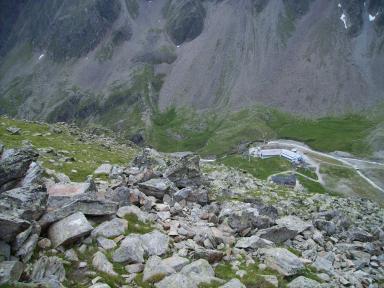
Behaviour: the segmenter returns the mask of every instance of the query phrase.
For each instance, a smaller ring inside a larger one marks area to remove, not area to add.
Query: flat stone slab
[[[73,201],[59,208],[52,211],[47,212],[40,218],[39,223],[43,228],[47,227],[51,223],[58,221],[72,214],[77,212],[81,212],[86,215],[97,216],[111,215],[115,214],[118,208],[117,203],[109,201],[98,200],[86,199],[82,199]]]
[[[67,244],[76,240],[90,233],[94,229],[91,225],[87,220],[83,213],[79,212],[71,215],[51,225],[48,231],[48,235],[50,240],[51,240],[54,248],[58,247],[58,246]]]
[[[81,183],[55,184],[51,185],[47,187],[47,191],[49,196],[54,197],[71,197],[83,194],[89,191],[91,185],[92,184],[88,183],[83,182],[85,183]]]

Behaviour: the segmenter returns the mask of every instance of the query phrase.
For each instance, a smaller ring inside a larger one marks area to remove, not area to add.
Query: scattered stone
[[[8,261],[10,259],[11,253],[11,249],[10,245],[4,242],[5,241],[0,241],[0,262],[4,261]]]
[[[265,257],[265,264],[272,269],[276,270],[281,274],[285,276],[289,276],[294,275],[304,268],[303,262],[295,255],[286,249],[282,248],[264,248],[260,250]]]
[[[50,240],[52,241],[53,247],[57,248],[56,247],[70,243],[90,233],[94,229],[89,223],[82,212],[78,212],[59,221],[51,225],[48,231],[48,235]]]
[[[38,241],[38,244],[39,248],[44,249],[42,250],[46,250],[50,248],[51,248],[52,244],[50,240],[47,238],[42,238],[42,239]]]
[[[28,262],[32,256],[35,248],[37,245],[37,244],[39,237],[37,234],[34,234],[29,237],[17,251],[15,255],[17,257],[24,263]]]
[[[110,164],[102,164],[94,171],[94,175],[98,176],[101,175],[108,175],[110,174],[112,169],[112,165]]]
[[[23,271],[24,267],[22,263],[18,261],[2,261],[4,262],[0,262],[0,285],[6,284],[11,282],[14,281],[18,281]]]
[[[116,203],[108,201],[85,199],[83,199],[72,201],[59,208],[49,208],[55,211],[50,211],[44,214],[39,221],[39,224],[44,228],[51,224],[77,212],[81,212],[86,215],[93,216],[100,216],[111,215],[115,214],[118,208]]]
[[[239,281],[239,280],[235,278],[233,279],[232,279],[228,282],[225,284],[221,286],[219,287],[221,288],[246,288],[246,286]]]
[[[118,274],[114,271],[112,263],[109,262],[107,258],[102,252],[99,251],[94,254],[92,262],[92,265],[97,271],[105,273],[112,276],[117,276]]]
[[[169,245],[169,237],[166,235],[156,230],[152,231],[152,232],[142,235],[140,238],[142,242],[142,245],[149,256],[155,255],[159,256],[163,255],[168,251]]]
[[[333,222],[325,220],[319,219],[318,219],[314,221],[314,226],[321,231],[323,231],[329,236],[331,236],[336,233],[336,226]]]
[[[290,215],[276,220],[276,223],[281,226],[288,228],[290,230],[296,231],[298,235],[300,233],[301,233],[306,230],[310,229],[312,226],[313,225],[309,222],[306,222],[302,220],[298,217],[296,216]]]
[[[131,189],[130,189],[127,187],[118,187],[115,189],[110,189],[106,195],[106,198],[110,200],[118,203],[120,207],[122,207],[130,204],[131,194]]]
[[[9,127],[6,129],[10,134],[15,135],[19,135],[21,131],[21,129],[16,127]]]
[[[142,240],[139,235],[129,235],[121,242],[120,247],[115,250],[112,257],[113,261],[113,262],[124,263],[122,262],[131,263],[143,263],[144,261],[144,253],[145,251],[142,245]]]
[[[102,283],[96,283],[92,285],[88,288],[111,288],[108,284]]]
[[[168,266],[172,267],[176,272],[179,272],[182,268],[188,264],[189,264],[189,259],[182,257],[181,257],[177,255],[174,255],[170,257],[163,260],[163,263]]]
[[[132,264],[125,266],[125,268],[127,272],[132,274],[135,273],[139,273],[143,271],[144,269],[144,265],[142,263],[138,263],[136,264]]]
[[[271,241],[275,243],[281,243],[286,241],[287,240],[292,239],[298,234],[297,230],[292,230],[284,226],[278,225],[272,227],[260,230],[256,233],[257,236],[264,239]]]
[[[317,288],[321,287],[319,282],[316,281],[305,277],[304,276],[300,276],[296,278],[287,285],[288,288]]]
[[[153,282],[157,282],[159,281],[166,276],[167,276],[176,272],[173,268],[165,264],[160,257],[156,256],[151,256],[146,262],[143,274],[143,281],[148,282],[146,281]]]
[[[164,279],[157,283],[155,283],[155,287],[158,288],[181,288],[179,287],[186,288],[198,288],[198,286],[194,280],[194,279],[187,276],[183,274],[177,273],[178,274],[173,274],[164,278]]]
[[[277,277],[274,275],[257,275],[257,277],[259,277],[263,279],[263,281],[267,283],[267,284],[272,286],[273,287],[277,287],[279,286],[279,282]]]
[[[98,237],[97,240],[97,244],[98,242],[99,246],[106,250],[110,250],[116,248],[117,245],[116,245],[115,241],[102,237]]]
[[[372,242],[374,238],[373,235],[362,229],[358,227],[355,228],[351,229],[349,232],[349,237],[350,241],[371,242]]]
[[[41,283],[61,283],[65,278],[65,270],[61,259],[55,256],[49,257],[43,256],[33,265],[33,269],[31,277],[34,282]]]
[[[148,196],[153,196],[157,198],[158,199],[162,199],[166,193],[170,192],[172,187],[172,182],[165,178],[159,178],[155,179],[152,179],[142,183],[139,183],[139,187],[144,194]]]
[[[93,230],[91,235],[94,237],[98,236],[102,236],[106,238],[116,237],[125,233],[125,232],[128,227],[128,221],[124,219],[115,218],[110,221],[103,222],[103,223],[98,226]]]
[[[123,218],[127,215],[132,214],[136,215],[138,219],[142,222],[147,222],[149,218],[148,214],[143,211],[139,208],[136,206],[132,205],[130,206],[126,206],[119,208],[116,214],[118,217]],[[128,224],[129,226],[129,223]]]
[[[79,259],[75,250],[74,249],[70,249],[66,251],[65,250],[64,257],[65,259],[72,262],[78,262],[79,260]]]

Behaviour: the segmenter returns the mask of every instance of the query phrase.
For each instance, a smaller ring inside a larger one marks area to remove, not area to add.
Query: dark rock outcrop
[[[166,24],[167,31],[173,42],[177,45],[179,45],[186,41],[190,41],[199,36],[203,29],[204,25],[204,21],[206,12],[203,6],[199,0],[183,0],[181,1],[172,1],[168,9],[167,14],[167,26]]]
[[[0,193],[5,190],[11,189],[15,187],[18,181],[25,175],[28,170],[31,163],[37,159],[38,153],[34,150],[30,148],[23,148],[19,149],[13,149],[4,151],[0,161]]]

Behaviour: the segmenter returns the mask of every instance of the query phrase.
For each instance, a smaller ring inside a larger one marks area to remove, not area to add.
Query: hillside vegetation
[[[73,129],[69,129],[66,125],[51,125],[42,123],[28,122],[1,117],[0,120],[0,142],[7,148],[19,147],[28,143],[31,144],[40,150],[40,159],[43,163],[44,167],[63,173],[70,177],[72,181],[84,181],[87,176],[92,174],[96,168],[107,161],[113,164],[127,165],[135,155],[135,150],[125,145],[119,145],[115,143],[111,143],[94,140],[92,142],[80,132]],[[19,134],[14,135],[7,131],[8,127],[13,127],[21,129]],[[104,139],[101,135],[99,138]]]
[[[228,113],[223,117],[223,113],[208,112],[199,114],[183,109],[178,110],[171,108],[162,113],[158,112],[153,119],[153,123],[147,134],[148,142],[161,151],[176,151],[189,150],[196,151],[204,155],[223,155],[231,152],[241,143],[245,143],[275,139],[290,139],[302,142],[317,150],[324,152],[343,151],[359,156],[369,156],[373,151],[368,142],[368,138],[380,122],[377,117],[371,118],[355,114],[343,116],[325,117],[317,119],[309,119],[295,116],[275,110],[256,107],[251,109],[246,109],[238,112]]]

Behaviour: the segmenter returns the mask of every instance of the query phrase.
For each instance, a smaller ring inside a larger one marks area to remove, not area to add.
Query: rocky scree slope
[[[167,0],[148,1],[144,0],[84,0],[80,1],[19,1],[15,6],[11,0],[1,2],[0,48],[0,112],[30,119],[98,121],[115,128],[124,125],[139,128],[148,124],[148,115],[172,105],[192,107],[198,110],[214,108],[220,111],[224,108],[236,109],[257,103],[311,116],[360,110],[382,101],[384,88],[381,79],[383,63],[383,2],[378,0],[361,1],[283,0],[243,0],[239,1]]]
[[[277,186],[237,170],[214,164],[201,164],[198,155],[186,152],[164,154],[148,148],[142,150],[129,165],[113,165],[106,162],[95,170],[86,182],[71,182],[67,176],[39,166],[37,149],[29,146],[14,149],[0,147],[0,207],[0,284],[15,287],[99,287],[256,287],[381,287],[384,277],[384,211],[372,202],[357,198],[344,198],[315,194],[303,189]],[[15,133],[14,128],[7,133]]]

